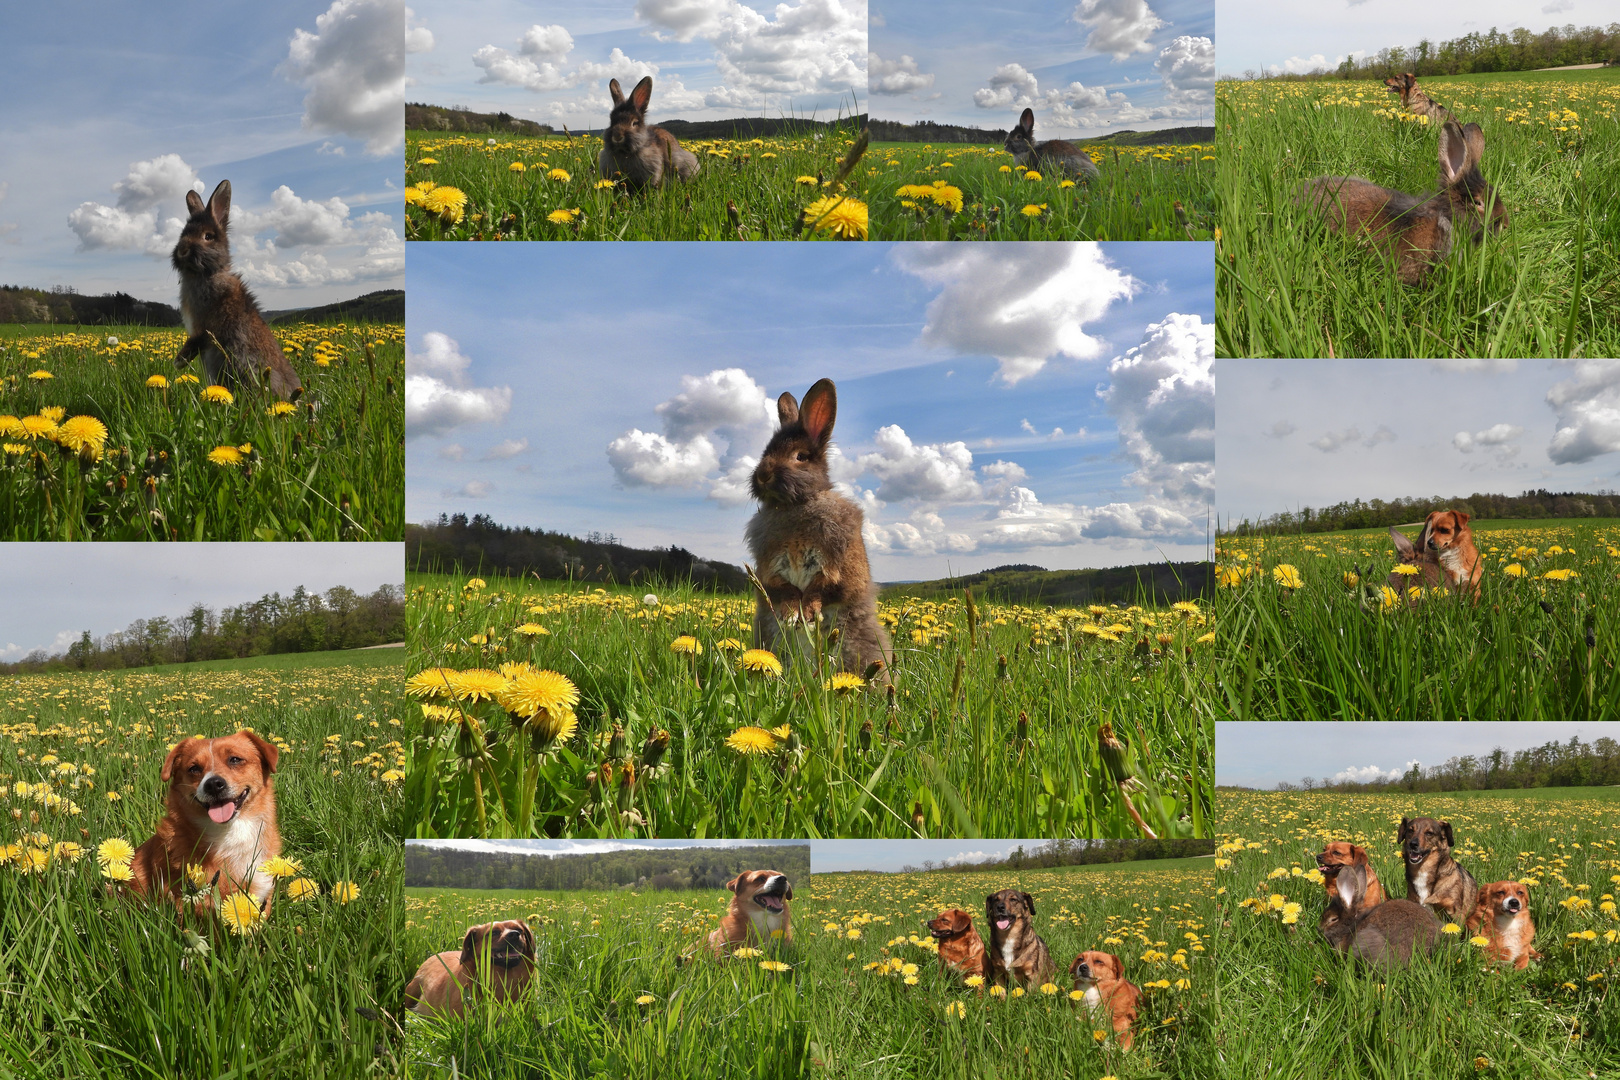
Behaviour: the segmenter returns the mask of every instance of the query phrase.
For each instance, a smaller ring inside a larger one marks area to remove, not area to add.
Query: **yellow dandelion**
[[[865,687],[866,683],[863,677],[847,672],[837,672],[824,682],[824,689],[839,692],[846,692]]]
[[[688,635],[681,635],[672,641],[670,647],[673,652],[694,655],[702,654],[703,646],[695,637]]]
[[[212,403],[227,405],[234,403],[234,397],[228,389],[222,386],[214,385],[205,388],[200,395],[202,400]]]
[[[114,837],[103,841],[97,848],[97,859],[104,865],[115,863],[130,863],[135,855],[135,848],[126,840]]]
[[[450,695],[457,700],[475,703],[480,700],[495,700],[500,691],[506,687],[508,680],[498,672],[486,669],[476,668],[452,673],[449,677]]]
[[[1273,569],[1272,574],[1275,581],[1284,588],[1297,589],[1303,587],[1303,581],[1297,568],[1290,564],[1281,564]]]
[[[332,895],[339,904],[347,904],[359,898],[360,892],[359,886],[350,881],[339,881],[332,887]]]
[[[252,896],[241,892],[234,892],[220,901],[219,912],[222,919],[233,932],[240,935],[250,934],[256,930],[262,919],[262,914],[258,904]]]
[[[1041,216],[1045,209],[1045,204],[1036,205],[1034,204],[1026,204],[1020,211],[1021,214],[1030,218],[1035,218]]]
[[[769,731],[756,726],[745,726],[732,733],[726,740],[726,745],[733,750],[744,755],[764,754],[773,751],[777,746],[777,738]]]
[[[210,451],[207,456],[207,461],[223,467],[232,467],[240,465],[244,460],[244,456],[237,446],[221,445]]]
[[[459,224],[464,218],[467,197],[465,193],[459,189],[448,186],[439,186],[424,195],[421,205],[423,209],[438,216],[443,224]]]
[[[451,678],[459,673],[454,669],[438,667],[423,670],[407,679],[404,688],[407,695],[420,698],[443,697],[452,697]]]
[[[860,200],[845,196],[827,196],[813,202],[803,210],[804,219],[814,231],[826,231],[843,240],[866,240],[868,236],[868,206]]]
[[[109,880],[120,882],[130,882],[133,878],[133,871],[130,862],[110,862],[103,864],[101,871],[102,876]]]
[[[295,879],[288,884],[286,892],[288,899],[297,902],[303,902],[319,896],[321,891],[318,883],[308,877],[301,877]]]
[[[541,712],[559,713],[571,708],[580,701],[578,688],[566,677],[551,670],[521,671],[497,689],[494,697],[507,712],[526,718],[532,717]]]
[[[571,175],[565,170],[561,168],[552,168],[547,175],[549,179],[564,182],[571,180]]]
[[[169,386],[169,381],[164,375],[156,374],[151,376],[146,380],[145,385],[150,388],[164,389]]]
[[[302,867],[299,861],[280,856],[276,856],[260,864],[259,871],[275,879],[295,877],[301,872]]]
[[[770,676],[781,676],[783,669],[780,661],[770,650],[758,649],[749,649],[742,654],[738,662],[744,669]]]
[[[528,637],[543,636],[548,636],[551,632],[539,624],[528,622],[514,628],[515,633]]]

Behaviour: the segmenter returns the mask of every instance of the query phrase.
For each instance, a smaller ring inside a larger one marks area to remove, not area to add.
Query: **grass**
[[[1261,537],[1226,537],[1217,542],[1218,708],[1232,719],[1323,720],[1620,720],[1620,678],[1614,645],[1620,640],[1620,526],[1608,519],[1471,523],[1485,570],[1477,606],[1460,595],[1431,595],[1409,606],[1383,584],[1398,560],[1386,530]]]
[[[1199,605],[1157,610],[1111,607],[1048,610],[980,604],[971,618],[963,599],[879,604],[898,641],[893,705],[881,692],[829,690],[833,660],[789,662],[782,677],[742,670],[738,657],[751,626],[751,599],[659,588],[657,607],[643,603],[645,589],[568,587],[565,583],[416,575],[407,578],[412,669],[490,669],[516,661],[559,673],[578,688],[577,729],[519,728],[500,707],[474,700],[428,702],[421,734],[412,740],[406,834],[422,837],[483,835],[814,838],[832,836],[1141,836],[1133,811],[1161,836],[1208,836],[1211,692]],[[1126,801],[1101,757],[1100,734],[1105,723],[1133,749],[1141,788]],[[445,690],[444,677],[428,674],[416,691],[431,696]],[[682,636],[702,647],[696,656],[671,649]],[[732,749],[751,737],[753,755]]]
[[[1430,193],[1437,187],[1437,131],[1407,115],[1380,82],[1221,82],[1217,88],[1217,118],[1223,146],[1219,182],[1225,229],[1217,249],[1217,351],[1224,357],[1551,357],[1620,355],[1620,220],[1611,212],[1620,173],[1620,70],[1596,70],[1519,76],[1474,75],[1422,80],[1422,88],[1464,122],[1480,122],[1486,140],[1482,170],[1513,217],[1511,225],[1479,246],[1458,242],[1447,265],[1436,268],[1419,288],[1400,285],[1387,262],[1348,236],[1331,234],[1293,200],[1305,181],[1321,175],[1359,176],[1408,193]]]
[[[850,122],[797,135],[754,139],[701,139],[681,143],[698,157],[701,171],[690,181],[636,194],[599,179],[597,160],[603,143],[596,135],[492,138],[408,132],[406,145],[407,239],[417,240],[781,240],[837,237],[829,230],[834,218],[820,218],[824,227],[806,230],[799,225],[801,210],[831,191],[820,186],[836,177],[840,161],[860,133]],[[425,185],[452,187],[466,196],[465,205],[449,213],[431,212],[409,194]],[[859,236],[842,237],[866,239],[866,220],[858,183],[852,181],[850,209],[859,208]]]
[[[360,669],[395,668],[401,665],[404,659],[403,649],[375,648],[296,653],[271,654],[238,659],[229,659],[154,666],[142,669],[147,674],[178,674],[203,671],[247,671],[251,670],[294,671],[318,668],[341,667]]]
[[[816,1074],[844,1080],[859,1078],[950,1080],[986,1077],[1027,1080],[1210,1076],[1214,1063],[1209,1025],[1216,998],[1207,943],[1215,929],[1211,859],[1186,859],[1024,872],[814,875],[800,895],[812,904],[813,920],[795,919],[802,966],[816,988],[806,1003],[812,1031],[811,1054],[824,1065]],[[1033,988],[1019,998],[1003,998],[964,988],[958,978],[946,978],[922,922],[953,906],[973,914],[975,927],[983,936],[985,896],[1009,886],[1029,892],[1036,902],[1035,928],[1047,943],[1058,971],[1052,995]],[[1067,996],[1073,988],[1067,969],[1081,950],[1098,949],[1121,957],[1127,978],[1143,990],[1133,1051],[1120,1051],[1106,1022],[1099,1023]],[[915,964],[916,983],[908,985],[906,964]]]
[[[0,343],[0,541],[137,540],[401,540],[403,535],[403,325],[290,325],[274,328],[306,390],[296,405],[277,404],[269,393],[242,387],[229,402],[204,401],[200,361],[178,373],[172,361],[184,339],[182,330],[123,327],[66,330],[50,326],[4,327]],[[101,434],[82,450],[63,434],[74,417],[92,417]]]
[[[1100,169],[1099,178],[1078,182],[1054,172],[1029,174],[998,146],[877,143],[868,153],[867,181],[875,240],[1212,240],[1218,218],[1215,197],[1216,177],[1214,147],[1207,145],[1122,146],[1082,143]],[[1178,220],[1175,203],[1181,204],[1188,221]],[[924,196],[919,188],[932,188],[941,194]]]
[[[1620,879],[1619,813],[1614,799],[1575,801],[1529,797],[1240,793],[1222,790],[1219,809],[1223,845],[1217,849],[1221,912],[1213,942],[1222,994],[1213,1036],[1225,1077],[1308,1076],[1334,1080],[1369,1077],[1423,1077],[1438,1080],[1502,1076],[1528,1080],[1615,1075],[1620,1066],[1620,1000],[1610,986],[1620,949],[1612,898]],[[1521,973],[1485,965],[1463,934],[1444,935],[1433,957],[1386,977],[1362,970],[1332,952],[1315,928],[1326,901],[1313,858],[1328,840],[1349,840],[1365,847],[1389,896],[1405,895],[1404,871],[1395,846],[1396,825],[1402,815],[1449,819],[1458,841],[1455,857],[1482,883],[1511,878],[1528,882],[1537,949],[1546,956]],[[1301,904],[1297,924],[1285,925],[1282,904]]]
[[[436,952],[457,949],[469,924],[523,917],[535,932],[537,963],[529,994],[509,1004],[484,1003],[460,1019],[407,1016],[405,1026],[412,1075],[549,1080],[603,1076],[654,1079],[747,1076],[771,1079],[804,1076],[806,1028],[801,1012],[808,989],[793,945],[774,947],[768,959],[792,965],[786,972],[765,971],[758,956],[712,960],[705,951],[694,963],[681,964],[681,952],[694,952],[725,910],[729,893],[535,892],[407,888],[407,923],[401,942],[410,970]]]
[[[258,670],[244,664],[236,670],[81,673],[6,678],[0,707],[0,941],[0,1074],[25,1078],[355,1076],[388,1069],[385,1026],[361,1013],[396,1001],[406,978],[399,943],[403,912],[397,788],[382,777],[398,760],[398,666]],[[294,903],[281,885],[269,917],[247,936],[237,936],[213,915],[178,916],[171,905],[106,894],[95,848],[110,837],[144,843],[162,815],[160,766],[170,744],[188,734],[231,734],[249,725],[283,748],[275,786],[284,851],[320,889],[319,897]],[[343,881],[358,885],[359,897],[339,904],[332,887]],[[189,950],[181,929],[194,930],[209,947],[203,954]]]

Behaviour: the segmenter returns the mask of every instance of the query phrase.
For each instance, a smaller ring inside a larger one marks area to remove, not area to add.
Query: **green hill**
[[[881,587],[881,598],[891,601],[906,596],[937,600],[972,587],[977,598],[1033,606],[1072,606],[1106,602],[1160,604],[1207,597],[1213,590],[1213,565],[1207,562],[1146,564],[1098,569],[1052,571],[1019,566],[999,567],[977,573],[931,581],[892,584]]]

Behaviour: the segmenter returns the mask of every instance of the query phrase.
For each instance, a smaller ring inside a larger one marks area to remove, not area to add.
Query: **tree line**
[[[1285,511],[1251,522],[1246,518],[1219,531],[1221,536],[1244,536],[1274,533],[1316,533],[1369,528],[1383,528],[1423,520],[1430,512],[1442,510],[1463,511],[1476,520],[1503,519],[1527,520],[1602,517],[1620,517],[1620,492],[1602,489],[1594,493],[1558,492],[1536,489],[1517,495],[1475,493],[1465,498],[1417,497],[1345,501],[1320,509],[1306,507],[1296,511]]]
[[[319,594],[300,586],[287,597],[275,592],[241,605],[214,610],[198,602],[184,616],[137,619],[125,629],[96,639],[86,629],[77,641],[56,655],[38,648],[19,661],[0,665],[0,673],[13,674],[66,670],[107,670],[275,654],[351,649],[405,641],[403,585],[385,585],[366,596],[339,585]]]
[[[1299,784],[1281,782],[1276,786],[1279,791],[1321,791],[1337,793],[1369,793],[1399,791],[1426,793],[1477,790],[1503,790],[1620,785],[1620,742],[1605,736],[1586,743],[1575,735],[1566,743],[1554,742],[1510,753],[1499,747],[1484,755],[1463,755],[1450,758],[1444,764],[1426,767],[1414,763],[1401,777],[1360,782],[1304,777]]]
[[[179,309],[166,304],[140,300],[122,292],[92,296],[80,294],[69,285],[48,289],[0,284],[0,323],[48,323],[76,325],[142,325],[162,327],[180,326],[182,321]]]
[[[1346,58],[1330,71],[1324,68],[1304,74],[1245,71],[1244,79],[1267,78],[1289,81],[1381,79],[1408,71],[1420,77],[1481,73],[1526,71],[1585,64],[1620,65],[1620,21],[1604,27],[1554,26],[1539,34],[1521,26],[1504,34],[1494,27],[1483,33],[1477,31],[1437,43],[1427,37],[1410,46],[1392,46],[1358,58]]]
[[[947,863],[930,859],[922,861],[920,866],[906,865],[901,868],[903,873],[949,872],[953,873],[1017,871],[1147,860],[1208,856],[1213,854],[1215,841],[1207,839],[1171,839],[1149,840],[1112,839],[1052,839],[1027,851],[1021,844],[1005,857],[973,862]]]
[[[746,870],[769,869],[785,874],[791,882],[809,877],[810,849],[809,843],[740,847],[638,848],[606,852],[564,854],[493,852],[407,843],[405,879],[406,886],[475,889],[513,889],[553,891],[628,889],[724,891],[727,882]]]

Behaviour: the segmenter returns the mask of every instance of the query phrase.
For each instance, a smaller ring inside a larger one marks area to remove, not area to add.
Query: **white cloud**
[[[443,498],[486,498],[495,491],[494,485],[486,481],[480,480],[471,480],[459,488],[443,489],[440,493]]]
[[[976,501],[982,493],[974,476],[971,450],[961,441],[939,444],[915,444],[899,425],[888,425],[877,431],[874,440],[877,449],[858,458],[859,474],[876,476],[880,482],[873,495],[880,503],[891,503],[912,500],[933,504]]]
[[[403,141],[404,68],[406,11],[403,0],[336,0],[316,20],[317,33],[296,29],[280,71],[307,89],[303,126],[308,130],[341,134],[364,140],[367,153],[378,157],[398,150]]]
[[[1094,51],[1112,56],[1117,61],[1124,60],[1134,53],[1151,51],[1148,40],[1153,33],[1167,24],[1155,14],[1144,0],[1082,0],[1073,13],[1073,20],[1089,29],[1086,46]]]
[[[1109,364],[1110,385],[1098,392],[1118,423],[1120,448],[1138,467],[1125,479],[1153,496],[1179,504],[1207,505],[1213,501],[1215,408],[1213,327],[1198,316],[1172,313],[1145,329],[1143,342]]]
[[[739,98],[763,105],[766,96],[844,92],[867,85],[867,8],[864,0],[804,0],[797,4],[777,3],[770,18],[736,0],[637,0],[636,16],[652,25],[655,38],[685,42],[701,38],[714,48],[716,65],[729,99]]]
[[[1522,427],[1505,423],[1500,423],[1479,432],[1473,433],[1462,431],[1455,433],[1452,441],[1455,448],[1466,455],[1477,449],[1485,450],[1504,446],[1524,433]],[[1513,448],[1513,453],[1517,453],[1517,448]]]
[[[520,52],[526,56],[538,57],[543,60],[560,61],[572,51],[574,44],[572,37],[562,25],[543,25],[536,24],[528,28],[520,39]]]
[[[467,386],[467,369],[472,361],[460,352],[457,342],[440,332],[430,331],[422,335],[423,351],[412,350],[407,343],[407,371],[405,391],[407,438],[423,435],[440,435],[463,424],[496,422],[504,418],[510,410],[512,394],[511,387],[480,388]]]
[[[526,451],[530,445],[527,438],[504,440],[488,448],[482,456],[481,460],[488,461],[502,460],[514,457]]]
[[[720,477],[712,481],[708,496],[723,505],[734,506],[748,502],[752,498],[751,477],[759,458],[745,455],[738,457],[725,469]]]
[[[666,431],[673,439],[680,440],[726,428],[742,432],[759,432],[761,447],[776,423],[775,405],[760,385],[738,367],[713,371],[702,377],[682,375],[682,391],[654,409],[664,421]]]
[[[1408,762],[1404,769],[1393,769],[1385,770],[1375,765],[1357,767],[1353,766],[1340,771],[1328,779],[1329,784],[1350,783],[1364,783],[1378,781],[1398,780],[1414,767],[1420,764],[1415,759]]]
[[[79,238],[78,250],[139,250],[155,257],[168,257],[188,216],[183,200],[187,192],[204,190],[195,170],[178,155],[171,153],[132,163],[126,176],[112,185],[117,206],[85,201],[69,214],[68,226]],[[173,215],[165,218],[160,216],[165,209]]]
[[[1554,0],[1542,6],[1541,11],[1545,14],[1561,14],[1573,10],[1575,6],[1574,0]]]
[[[1001,497],[1009,493],[1014,487],[1021,486],[1027,479],[1027,471],[1017,463],[999,460],[980,467],[980,472],[984,478],[984,489],[986,494],[996,497]]]
[[[689,487],[707,479],[711,481],[709,496],[726,505],[739,504],[751,497],[749,479],[758,459],[750,455],[763,447],[776,425],[775,405],[763,388],[740,368],[717,369],[702,376],[682,375],[680,392],[654,409],[663,422],[663,434],[633,429],[611,442],[606,452],[620,482],[629,486]],[[708,475],[718,469],[722,474],[717,479]]]
[[[1593,359],[1574,362],[1574,377],[1555,384],[1546,394],[1546,401],[1556,414],[1557,428],[1548,448],[1548,456],[1556,464],[1579,464],[1620,449],[1620,360]]]
[[[1215,81],[1215,50],[1213,41],[1207,37],[1195,37],[1183,35],[1176,38],[1159,55],[1154,66],[1162,77],[1168,97],[1174,101],[1206,105],[1212,103]]]
[[[1370,435],[1364,438],[1359,428],[1354,424],[1338,431],[1329,431],[1307,444],[1325,453],[1333,453],[1350,444],[1357,443],[1367,448],[1372,448],[1384,443],[1397,441],[1398,435],[1387,426],[1381,425]]]
[[[465,457],[466,453],[466,449],[460,445],[455,443],[450,443],[440,448],[437,452],[439,456],[445,459],[453,461],[462,461]]]
[[[973,97],[976,106],[986,109],[999,109],[1032,107],[1039,92],[1037,78],[1016,62],[998,67],[989,80],[988,86],[975,90]]]
[[[183,206],[185,195],[190,191],[204,192],[205,188],[194,169],[177,154],[170,153],[148,160],[133,163],[126,177],[113,185],[118,207],[124,210],[134,212]]]
[[[1026,419],[1020,420],[1020,428],[1028,434],[1034,435],[1037,434],[1037,429]]]
[[[1140,283],[1108,264],[1097,245],[1052,243],[1013,245],[968,245],[941,243],[897,245],[892,256],[903,270],[943,289],[928,307],[922,342],[960,354],[993,356],[999,361],[998,378],[1010,385],[1034,375],[1058,355],[1089,360],[1102,352],[1102,343],[1085,332],[1084,324],[1099,319],[1116,300],[1134,295]]]
[[[628,486],[667,487],[688,487],[703,481],[709,472],[720,467],[719,454],[707,436],[700,435],[683,442],[674,442],[662,434],[643,432],[638,427],[614,439],[607,448],[607,456],[620,482]]]
[[[1202,96],[1195,88],[1199,78],[1196,59],[1189,56],[1186,64],[1176,68],[1173,56],[1168,60],[1161,54],[1161,60],[1172,65],[1164,71],[1171,102],[1144,108],[1132,104],[1124,92],[1110,92],[1101,87],[1088,87],[1077,81],[1062,87],[1040,90],[1036,77],[1017,63],[1003,65],[988,79],[989,85],[974,91],[974,102],[979,108],[1005,110],[1032,108],[1037,110],[1037,133],[1053,129],[1085,129],[1194,115],[1197,107],[1212,102],[1212,90]],[[1168,85],[1171,77],[1186,80],[1188,89],[1181,93]]]
[[[1271,73],[1307,74],[1316,71],[1334,69],[1345,58],[1341,56],[1330,62],[1321,52],[1308,57],[1302,58],[1297,56],[1291,57],[1282,64],[1268,66]]]
[[[1385,425],[1380,425],[1373,434],[1362,442],[1365,447],[1371,448],[1383,443],[1394,442],[1398,438],[1395,432]]]
[[[434,48],[435,40],[431,31],[421,24],[413,10],[407,7],[405,11],[406,24],[405,49],[407,53],[422,53],[430,51]]]
[[[276,234],[269,241],[278,248],[309,246],[328,246],[352,240],[352,227],[349,221],[350,207],[337,197],[322,201],[301,199],[287,185],[281,185],[271,194],[271,206],[267,211],[258,212],[233,210],[232,227],[235,233],[256,235],[272,231]]]
[[[928,89],[934,85],[935,74],[921,72],[915,59],[908,55],[903,55],[897,60],[883,60],[874,52],[869,52],[867,60],[868,86],[871,93],[883,95],[902,95]]]
[[[863,525],[863,538],[870,549],[880,554],[936,555],[943,552],[964,553],[976,550],[977,542],[967,533],[951,531],[941,517],[933,511],[919,509],[907,520],[886,524],[880,523],[870,511]]]

